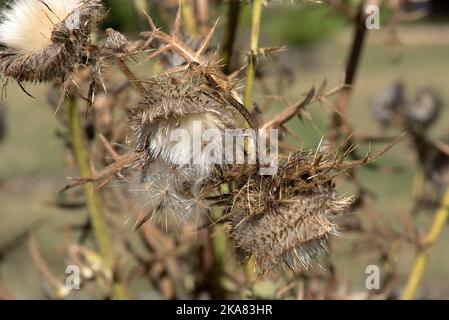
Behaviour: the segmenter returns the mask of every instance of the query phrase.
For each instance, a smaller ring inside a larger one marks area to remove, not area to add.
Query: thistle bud
[[[386,127],[390,126],[397,118],[400,114],[405,103],[404,92],[404,86],[400,81],[389,86],[381,91],[375,99],[372,105],[372,114],[374,118],[381,126]]]
[[[101,0],[14,0],[2,14],[2,20],[0,24],[0,67],[4,76],[13,78],[18,81],[35,82],[48,82],[59,78],[64,79],[69,73],[73,72],[76,64],[81,62],[86,53],[86,48],[90,42],[90,35],[99,20],[102,6]]]
[[[112,52],[125,52],[127,47],[129,44],[129,42],[125,36],[119,32],[111,28],[107,28],[106,31],[107,38],[104,44],[104,48],[111,51]]]

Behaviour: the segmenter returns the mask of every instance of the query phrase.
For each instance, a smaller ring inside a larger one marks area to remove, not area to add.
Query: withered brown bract
[[[146,83],[146,94],[134,111],[134,115],[144,123],[148,124],[173,117],[177,118],[193,114],[208,113],[216,115],[220,117],[222,122],[231,125],[233,122],[233,116],[232,109],[229,104],[216,89],[211,87],[204,77],[199,71],[191,69],[170,75],[164,75],[153,78]]]

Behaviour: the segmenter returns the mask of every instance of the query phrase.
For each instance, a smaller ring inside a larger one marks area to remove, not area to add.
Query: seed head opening
[[[194,216],[196,212],[203,211],[207,206],[202,192],[207,180],[216,172],[217,164],[210,157],[215,156],[194,147],[195,143],[203,144],[203,131],[211,129],[220,135],[207,141],[207,145],[214,144],[214,152],[223,155],[223,142],[226,129],[235,127],[234,116],[234,110],[216,90],[210,86],[202,76],[189,70],[178,73],[154,78],[145,84],[146,94],[132,112],[131,117],[136,138],[136,151],[143,153],[141,180],[134,184],[133,188],[136,192],[137,199],[145,199],[152,209],[152,214],[157,212],[174,213],[184,218]]]

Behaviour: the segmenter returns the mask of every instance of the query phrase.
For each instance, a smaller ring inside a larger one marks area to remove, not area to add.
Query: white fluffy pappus
[[[202,219],[202,213],[209,208],[202,194],[203,188],[202,181],[191,181],[192,172],[189,172],[189,168],[182,168],[168,164],[160,160],[156,160],[144,168],[143,172],[132,175],[128,177],[128,192],[134,203],[143,215],[147,215],[150,221],[161,222],[169,218],[172,222],[178,223],[177,219],[182,218],[179,221],[186,223],[188,221]]]
[[[0,43],[10,48],[20,51],[33,53],[44,49],[51,44],[51,36],[54,25],[62,21],[81,4],[82,0],[14,0],[9,3],[7,8],[1,13],[0,32]]]
[[[147,221],[147,220],[167,224],[167,220],[177,225],[180,221],[184,225],[190,221],[196,226],[206,217],[205,213],[210,209],[210,204],[205,195],[206,182],[212,175],[217,166],[222,165],[225,149],[225,143],[229,128],[221,119],[219,113],[211,112],[192,113],[179,117],[169,116],[145,125],[139,130],[138,140],[146,141],[146,153],[149,160],[144,163],[141,171],[129,177],[128,184],[128,190],[134,203],[145,217],[140,216],[138,220]]]
[[[176,165],[193,175],[190,178],[194,180],[201,180],[209,177],[216,164],[221,164],[223,160],[224,152],[225,131],[226,127],[217,114],[208,113],[200,113],[190,114],[180,118],[169,118],[155,122],[148,126],[145,134],[149,134],[149,140],[148,151],[152,158],[157,159],[161,159],[166,162]]]

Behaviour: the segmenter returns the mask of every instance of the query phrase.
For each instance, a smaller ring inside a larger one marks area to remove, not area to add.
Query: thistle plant
[[[346,231],[343,225],[364,191],[355,174],[357,168],[371,164],[391,148],[396,139],[376,154],[359,155],[355,153],[356,136],[352,135],[346,118],[350,94],[363,44],[364,32],[360,28],[363,11],[355,18],[356,36],[348,64],[346,82],[328,90],[326,80],[318,88],[312,87],[299,101],[270,117],[260,111],[255,90],[257,62],[282,50],[259,47],[259,36],[263,1],[253,1],[251,38],[246,71],[229,74],[235,30],[229,25],[224,55],[227,65],[223,67],[217,47],[213,46],[216,23],[207,30],[202,25],[200,40],[194,24],[195,14],[191,1],[182,1],[169,33],[158,27],[148,11],[138,12],[146,20],[147,26],[135,40],[111,28],[98,32],[99,22],[108,14],[101,0],[15,0],[5,9],[0,24],[0,67],[5,79],[18,82],[26,93],[26,84],[49,83],[53,85],[49,97],[58,118],[69,130],[64,137],[79,169],[79,177],[71,178],[63,192],[84,185],[86,203],[102,266],[101,277],[85,276],[102,284],[113,298],[127,298],[127,282],[132,282],[134,274],[124,279],[116,244],[120,242],[139,265],[138,273],[143,271],[170,298],[182,297],[182,291],[193,291],[211,287],[222,292],[234,291],[237,296],[245,295],[240,277],[236,277],[234,287],[227,282],[227,251],[221,246],[208,243],[215,233],[201,234],[221,224],[234,248],[233,254],[241,264],[253,259],[258,275],[268,276],[280,266],[288,266],[295,273],[308,273],[309,268],[330,246],[334,237]],[[283,138],[292,133],[288,126],[290,119],[308,117],[306,108],[315,103],[331,105],[334,122],[328,133],[330,148],[319,142],[309,150],[288,145]],[[134,222],[134,230],[152,257],[141,257],[126,235],[113,233],[110,212],[119,211]],[[357,197],[338,192],[339,177],[348,172],[353,173],[351,182],[357,187]],[[80,260],[81,251],[95,257],[96,253],[76,244],[71,244],[70,260]],[[187,271],[179,266],[181,260],[188,264],[191,275],[203,271],[189,286],[181,281]],[[241,155],[242,163],[227,162],[227,140],[233,141],[231,152]],[[267,142],[270,130],[280,131],[280,151]],[[219,270],[207,270],[211,259],[220,260]],[[269,152],[276,154],[271,163],[263,157]],[[165,234],[159,230],[159,222],[165,223]],[[187,229],[193,229],[194,237],[184,235]],[[231,11],[241,5],[231,0]],[[206,142],[202,139],[210,132],[214,132]],[[330,100],[338,94],[337,106]],[[277,168],[268,175],[263,173],[273,167]],[[182,29],[184,19],[189,35]],[[118,186],[118,195],[113,193],[113,186]],[[229,15],[235,21],[236,12]]]

